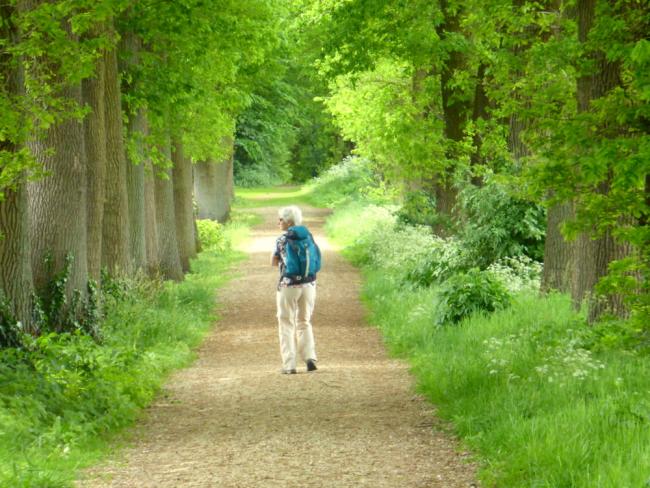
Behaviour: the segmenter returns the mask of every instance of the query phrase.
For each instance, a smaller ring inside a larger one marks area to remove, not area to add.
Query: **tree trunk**
[[[465,125],[471,106],[469,101],[463,96],[456,93],[457,89],[451,82],[456,71],[461,70],[465,67],[466,62],[464,54],[457,48],[449,46],[449,34],[462,34],[460,26],[460,12],[450,10],[447,0],[440,0],[440,7],[445,20],[436,29],[441,40],[447,44],[447,59],[440,73],[441,99],[445,126],[444,130],[447,141],[446,155],[449,163],[449,170],[435,179],[435,190],[437,210],[441,216],[452,222],[458,217],[453,215],[453,211],[458,193],[452,183],[453,163],[459,156],[459,145],[463,142]],[[444,235],[449,232],[444,224],[437,227],[436,232]]]
[[[105,68],[104,55],[96,61],[95,76],[84,80],[82,84],[84,103],[90,107],[91,111],[84,119],[84,129],[88,167],[87,168],[87,204],[88,274],[91,279],[99,281],[102,261],[102,241],[107,159],[106,123],[105,114]]]
[[[155,277],[160,271],[159,244],[159,239],[156,214],[155,183],[155,177],[153,168],[150,158],[145,161],[144,189],[145,199],[145,234],[146,256],[146,267],[148,276]]]
[[[473,103],[472,120],[475,124],[481,120],[487,121],[489,117],[487,109],[489,106],[489,99],[485,89],[486,63],[480,63],[477,73],[477,77]],[[473,141],[474,149],[471,156],[470,161],[473,168],[471,180],[475,186],[483,186],[483,181],[482,176],[476,173],[476,168],[484,163],[484,158],[481,154],[482,150],[482,140],[479,128],[475,126],[475,131],[473,137]]]
[[[574,249],[575,274],[572,281],[572,296],[574,307],[579,308],[585,299],[589,300],[588,318],[590,323],[596,321],[605,311],[624,316],[625,310],[620,296],[595,297],[594,288],[600,279],[608,273],[608,266],[611,261],[621,258],[629,254],[629,247],[617,243],[609,231],[595,239],[583,233],[577,240]],[[594,63],[595,69],[592,73],[579,77],[577,81],[577,91],[578,113],[590,111],[592,101],[603,96],[616,87],[621,85],[620,66],[617,62],[609,61],[602,51],[592,51],[587,54]],[[576,11],[578,23],[578,39],[583,45],[587,43],[589,33],[594,23],[596,12],[596,0],[578,0]],[[609,178],[601,183],[594,191],[607,194],[610,185]]]
[[[566,241],[561,232],[561,225],[573,216],[572,206],[570,202],[565,203],[557,204],[549,208],[547,212],[547,222],[544,253],[544,264],[541,289],[544,293],[553,290],[557,290],[563,292],[568,292],[571,288],[571,282],[572,270],[574,266],[572,259],[573,255],[572,244]]]
[[[192,165],[190,159],[184,155],[182,143],[175,141],[172,157],[174,165],[172,171],[174,195],[176,228],[182,269],[187,273],[190,269],[190,260],[196,256],[196,237],[194,231],[194,223],[192,192],[193,185],[192,178]]]
[[[220,190],[218,194],[224,197],[219,199],[219,221],[223,222],[227,221],[230,215],[231,207],[232,202],[235,196],[234,191],[234,143],[233,138],[229,138],[229,154],[225,160],[218,166],[217,181],[217,186]]]
[[[225,142],[229,146],[227,155],[220,163],[211,160],[194,164],[194,192],[198,207],[198,219],[209,219],[225,223],[229,216],[231,203],[234,196],[232,138],[228,138]]]
[[[193,165],[194,181],[194,192],[198,208],[198,218],[201,219],[219,220],[219,213],[217,179],[218,163],[210,159],[211,160],[199,162]]]
[[[16,320],[20,321],[28,332],[32,331],[31,313],[32,309],[31,297],[33,290],[31,262],[31,245],[29,229],[29,208],[24,176],[21,176],[13,188],[0,188],[3,194],[0,198],[0,292],[9,300],[11,312]],[[19,98],[24,95],[24,74],[19,64],[14,62],[13,56],[3,50],[0,55],[0,89],[6,96]],[[6,4],[0,6],[0,35],[12,45],[16,45],[20,39],[18,31],[12,20],[15,14],[14,8]],[[0,151],[14,154],[21,148],[14,142],[0,140]]]
[[[166,176],[163,178],[158,176],[154,177],[156,222],[157,226],[159,240],[158,245],[160,264],[160,271],[163,277],[179,281],[183,280],[183,273],[181,265],[176,229],[173,182],[171,175],[171,170],[160,171]],[[161,150],[169,158],[171,158],[171,149],[168,142]]]
[[[146,245],[145,198],[145,153],[144,149],[145,139],[148,134],[148,123],[145,109],[141,106],[136,106],[132,104],[125,109],[128,114],[128,144],[126,168],[128,203],[129,237],[129,245],[131,261],[136,272],[144,271],[147,267]],[[131,73],[140,62],[141,43],[138,36],[130,29],[122,33],[119,48],[121,54],[119,67],[121,72]],[[133,94],[134,88],[128,76],[121,83],[122,92],[126,94]]]
[[[118,72],[116,51],[114,49],[106,53],[105,59],[106,79],[106,111],[107,157],[106,194],[104,210],[102,254],[102,263],[110,273],[130,275],[131,267],[129,239],[130,233],[128,214],[127,172],[123,132],[120,84]]]
[[[86,171],[87,165],[84,141],[84,127],[82,121],[70,119],[50,127],[42,137],[30,142],[30,148],[36,159],[49,174],[40,180],[28,184],[30,205],[33,277],[36,288],[42,290],[60,272],[65,268],[67,255],[71,255],[73,260],[66,288],[69,299],[74,290],[80,290],[85,295],[88,278],[87,256],[86,189]],[[81,84],[64,89],[62,95],[81,103]]]
[[[143,109],[138,109],[135,115],[131,116],[129,120],[129,132],[138,153],[139,161],[127,160],[127,178],[130,242],[130,247],[132,262],[136,271],[145,270],[147,266],[146,244],[145,185],[143,138],[147,135],[148,129],[146,116]]]
[[[32,331],[31,327],[32,295],[33,288],[31,263],[30,258],[31,244],[29,230],[29,223],[27,191],[23,182],[19,183],[15,190],[4,189],[4,199],[0,201],[0,289],[9,301],[14,318],[22,323],[28,332]]]

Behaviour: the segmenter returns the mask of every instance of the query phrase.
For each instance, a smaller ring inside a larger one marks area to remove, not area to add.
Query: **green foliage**
[[[543,267],[542,263],[536,261],[524,255],[520,255],[512,257],[507,257],[497,260],[486,269],[491,273],[499,280],[510,293],[515,293],[524,291],[539,292]]]
[[[436,97],[436,86],[429,81],[422,87],[423,93],[414,94],[412,90],[413,68],[407,63],[391,59],[379,61],[374,70],[354,75],[342,75],[331,83],[331,95],[325,99],[325,105],[332,114],[344,138],[354,141],[356,154],[374,161],[380,171],[388,178],[398,181],[411,178],[416,180],[444,170],[447,165],[443,140],[443,128],[440,120],[430,108],[422,106],[428,100],[426,96]]]
[[[565,486],[588,488],[595,486],[643,486],[650,476],[650,432],[647,428],[648,406],[644,394],[650,387],[650,371],[646,353],[601,346],[603,331],[586,326],[584,319],[571,310],[569,297],[557,294],[541,297],[537,294],[521,293],[514,295],[511,307],[487,315],[475,314],[464,320],[462,327],[431,327],[437,312],[437,288],[398,288],[384,271],[366,269],[363,295],[370,312],[370,321],[379,326],[391,350],[409,361],[421,392],[435,404],[439,415],[450,421],[465,445],[483,459],[478,476],[486,486]]]
[[[584,318],[572,310],[569,296],[557,294],[540,296],[537,289],[542,266],[524,255],[504,258],[492,264],[487,271],[458,272],[458,268],[440,274],[444,278],[427,280],[428,287],[404,286],[399,271],[418,247],[403,246],[406,256],[399,256],[394,237],[405,230],[387,209],[356,202],[337,208],[326,224],[328,233],[356,262],[363,263],[364,284],[362,294],[370,312],[370,321],[378,325],[392,350],[410,360],[421,391],[436,404],[439,414],[453,423],[454,429],[483,462],[479,477],[487,486],[642,486],[650,476],[650,432],[647,428],[648,406],[643,394],[650,388],[650,372],[647,361],[650,345],[641,331],[645,325],[634,321],[618,321],[587,327]],[[462,255],[457,240],[439,241],[434,237],[431,256],[440,259],[441,272]],[[411,242],[426,242],[424,229],[410,228]],[[432,324],[460,319],[461,327],[436,327]],[[477,304],[494,311],[483,314]]]
[[[21,337],[22,333],[20,323],[15,318],[12,311],[11,305],[0,289],[0,349],[8,347],[18,347],[21,343]]]
[[[113,15],[117,15],[127,6],[123,0],[105,0],[94,2],[83,0],[72,0],[61,2],[42,2],[19,8],[14,1],[4,6],[0,26],[0,49],[3,54],[0,60],[0,112],[4,115],[0,119],[0,200],[5,188],[12,188],[26,172],[38,176],[42,171],[25,145],[27,141],[53,125],[70,118],[82,118],[84,111],[77,102],[65,95],[65,88],[93,74],[94,64],[103,47],[113,47],[115,39],[96,28]]]
[[[44,333],[37,338],[27,337],[20,349],[11,347],[0,350],[0,486],[72,486],[79,469],[105,455],[107,438],[134,421],[143,407],[148,404],[169,372],[188,363],[192,358],[192,350],[215,321],[214,300],[215,289],[230,279],[228,269],[237,257],[237,253],[205,251],[193,263],[193,271],[182,283],[142,280],[105,281],[104,286],[112,290],[106,299],[101,344],[82,331]],[[244,228],[240,223],[225,231],[229,239]]]
[[[374,171],[372,164],[368,159],[353,156],[349,156],[337,164],[329,168],[311,181],[306,187],[311,194],[310,199],[315,205],[333,208],[338,207],[355,200],[371,203],[385,203],[391,201],[394,193]]]
[[[466,220],[459,234],[465,248],[476,266],[484,268],[501,258],[524,255],[541,262],[544,254],[544,241],[546,225],[546,214],[544,208],[537,204],[519,199],[509,194],[505,188],[492,180],[488,181],[483,187],[468,186],[460,192],[458,206]]]
[[[402,206],[397,214],[398,220],[407,224],[416,225],[426,225],[433,227],[441,223],[441,219],[436,209],[436,204],[435,197],[424,191],[421,190],[417,191],[409,191],[404,196]]]
[[[68,281],[72,268],[74,257],[68,254],[65,258],[64,267],[57,273],[47,273],[52,277],[41,290],[38,290],[33,298],[33,328],[40,334],[70,332],[80,331],[91,336],[97,341],[101,340],[100,322],[103,317],[101,312],[103,299],[102,294],[93,280],[88,280],[86,292],[76,289],[68,296]],[[47,268],[53,265],[52,256],[48,255],[45,259]],[[112,290],[110,282],[104,293],[110,294]]]
[[[247,187],[268,185],[285,182],[289,179],[288,163],[295,138],[295,129],[292,124],[295,110],[291,87],[279,81],[261,89],[253,97],[251,106],[239,117],[236,137],[234,158],[235,180],[237,185]]]
[[[226,238],[223,225],[213,220],[203,219],[197,219],[196,223],[199,235],[199,240],[203,250],[218,252],[224,252],[228,250],[229,242]]]
[[[455,324],[477,312],[493,312],[507,307],[510,303],[511,297],[504,285],[489,272],[476,269],[472,269],[464,273],[459,273],[453,276],[443,283],[439,290],[436,317],[436,325]]]
[[[419,253],[418,257],[413,260],[413,264],[408,270],[405,281],[420,286],[429,286],[442,283],[457,273],[465,271],[471,266],[471,262],[468,258],[467,254],[461,242],[454,238],[444,238],[434,237],[433,242]]]

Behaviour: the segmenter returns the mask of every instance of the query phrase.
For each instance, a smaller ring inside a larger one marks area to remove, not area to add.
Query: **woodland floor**
[[[453,439],[443,432],[431,406],[414,392],[414,383],[405,363],[388,357],[379,332],[364,322],[364,309],[359,300],[360,275],[326,240],[321,229],[326,215],[324,210],[305,208],[305,224],[310,227],[323,252],[324,269],[319,274],[316,308],[313,318],[319,370],[308,374],[300,363],[297,375],[282,375],[275,312],[275,287],[278,271],[269,266],[269,257],[277,234],[277,208],[256,209],[264,218],[264,223],[255,227],[246,250],[250,258],[240,263],[238,277],[219,293],[221,318],[213,332],[204,341],[192,366],[174,374],[136,427],[131,442],[103,464],[85,472],[78,487],[217,487],[221,488],[328,487],[466,487],[475,486],[475,469]]]

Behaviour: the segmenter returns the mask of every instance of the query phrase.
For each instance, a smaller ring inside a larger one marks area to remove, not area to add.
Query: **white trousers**
[[[312,329],[311,318],[314,307],[316,295],[316,284],[298,287],[281,287],[276,295],[277,315],[279,326],[279,339],[283,370],[291,370],[296,368],[296,351],[303,362],[309,359],[316,360],[315,344]]]

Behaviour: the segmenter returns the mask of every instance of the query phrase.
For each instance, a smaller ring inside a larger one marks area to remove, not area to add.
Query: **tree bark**
[[[156,222],[157,226],[159,240],[158,245],[161,275],[165,278],[181,281],[183,277],[176,231],[176,227],[173,184],[171,170],[168,169],[160,172],[166,177],[154,176]],[[171,149],[169,143],[160,149],[169,158],[171,158]]]
[[[8,300],[13,318],[21,322],[28,332],[32,332],[32,304],[31,299],[33,288],[31,262],[31,245],[29,229],[29,213],[27,193],[24,175],[16,183],[15,188],[1,188],[4,197],[0,199],[0,291]],[[0,88],[9,98],[24,96],[24,74],[20,65],[14,62],[13,56],[6,52],[0,52]],[[0,5],[0,35],[14,46],[20,41],[19,32],[12,20],[16,11],[8,4]],[[21,148],[14,142],[0,141],[0,152],[15,153]]]
[[[156,212],[155,183],[155,177],[153,167],[150,159],[145,159],[144,189],[145,201],[145,234],[146,256],[146,268],[148,276],[153,277],[157,276],[160,272],[159,243],[159,239]]]
[[[456,71],[464,69],[466,61],[464,55],[458,48],[448,47],[447,58],[440,73],[441,99],[445,125],[444,130],[447,141],[446,155],[450,165],[449,170],[435,178],[435,192],[437,209],[440,214],[453,222],[456,218],[453,212],[458,192],[453,186],[452,177],[453,170],[451,165],[459,156],[458,147],[464,137],[465,126],[471,107],[470,102],[463,96],[457,96],[456,89],[451,82]],[[442,41],[447,41],[450,33],[461,33],[459,12],[450,10],[447,0],[440,0],[440,8],[445,20],[435,28]],[[442,225],[435,230],[443,235],[450,231]]]
[[[608,230],[601,236],[595,239],[586,234],[580,235],[574,247],[575,273],[572,282],[572,299],[575,308],[579,308],[586,298],[589,302],[588,319],[590,323],[596,321],[605,311],[621,316],[625,315],[625,308],[620,296],[595,297],[594,289],[599,280],[608,273],[608,266],[611,261],[621,258],[629,254],[629,246],[618,244]],[[602,51],[592,51],[587,54],[595,64],[596,69],[592,73],[578,77],[577,83],[577,102],[579,114],[591,110],[591,102],[603,96],[616,87],[621,85],[620,66],[617,62],[610,62]],[[576,11],[578,23],[578,39],[583,45],[587,43],[589,33],[595,21],[597,0],[578,0]],[[608,193],[610,185],[609,177],[594,189],[597,193]]]
[[[87,168],[87,208],[88,270],[89,277],[99,282],[102,262],[102,240],[107,160],[107,149],[105,108],[105,68],[104,55],[97,60],[96,69],[94,77],[86,79],[82,82],[82,86],[84,103],[90,107],[91,111],[84,119],[84,129],[88,167]]]
[[[129,238],[129,246],[131,262],[136,272],[144,271],[147,267],[147,255],[145,209],[145,154],[144,147],[145,139],[148,134],[148,124],[146,112],[144,107],[131,105],[125,108],[128,114],[127,132],[128,136],[128,145],[126,167],[128,202]],[[141,43],[138,36],[130,29],[122,33],[119,48],[119,67],[121,72],[131,73],[140,62]],[[130,77],[126,77],[121,83],[122,92],[126,94],[132,94],[134,90]]]
[[[553,290],[557,290],[563,292],[568,292],[571,288],[571,283],[572,271],[574,264],[572,260],[573,256],[572,244],[566,241],[561,232],[561,227],[563,223],[572,218],[573,214],[572,206],[570,202],[563,203],[554,205],[547,210],[547,221],[544,254],[544,264],[541,289],[544,293]]]
[[[32,295],[33,287],[31,261],[31,243],[29,229],[29,223],[27,191],[24,183],[19,183],[14,190],[4,189],[4,199],[0,201],[0,290],[9,301],[14,318],[23,324],[27,332],[32,332]]]
[[[128,216],[127,172],[123,130],[120,84],[117,63],[116,50],[107,51],[105,57],[106,91],[106,118],[107,150],[106,193],[104,211],[102,252],[102,263],[110,273],[130,275],[131,271],[130,248],[129,242],[130,230]]]
[[[174,150],[172,155],[172,159],[174,164],[172,169],[174,196],[176,227],[179,253],[181,261],[181,265],[184,272],[190,271],[190,260],[196,256],[196,237],[194,231],[194,223],[192,192],[193,185],[192,178],[192,165],[191,161],[184,153],[182,143],[177,140],[174,143]]]
[[[489,115],[487,110],[490,102],[485,89],[485,80],[487,65],[481,62],[478,68],[476,84],[473,102],[472,121],[476,123],[480,120],[488,120]],[[471,156],[470,161],[473,168],[479,166],[485,161],[481,154],[482,148],[482,139],[479,130],[475,126],[475,132],[473,136],[473,141],[474,149]],[[471,180],[475,186],[483,186],[483,178],[473,170]]]
[[[198,208],[198,219],[219,220],[219,213],[217,179],[217,167],[218,163],[211,159],[199,162],[193,165],[194,181],[194,192]]]
[[[228,145],[228,154],[222,161],[218,162],[211,160],[194,164],[194,192],[198,207],[198,218],[225,222],[229,216],[231,203],[234,196],[233,179],[233,161],[232,138],[227,138],[224,144]]]
[[[145,200],[145,181],[143,139],[148,131],[146,116],[143,109],[138,109],[135,115],[130,116],[128,130],[130,135],[133,139],[140,161],[127,160],[127,177],[130,241],[130,253],[135,271],[144,271],[147,267],[146,223]]]
[[[72,255],[73,261],[66,289],[69,298],[74,290],[80,290],[85,295],[88,278],[87,255],[86,170],[87,166],[84,137],[84,127],[81,121],[74,119],[68,119],[49,128],[42,138],[38,138],[28,143],[36,159],[49,174],[40,180],[28,184],[30,207],[32,253],[32,264],[34,283],[37,289],[43,289],[65,266],[66,255]],[[81,102],[81,84],[64,89],[62,96]],[[45,263],[51,258],[51,265]]]

